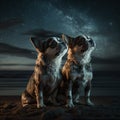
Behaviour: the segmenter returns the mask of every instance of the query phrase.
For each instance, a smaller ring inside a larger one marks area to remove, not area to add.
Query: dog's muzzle
[[[88,42],[90,43],[91,47],[95,47],[95,43],[91,38]]]

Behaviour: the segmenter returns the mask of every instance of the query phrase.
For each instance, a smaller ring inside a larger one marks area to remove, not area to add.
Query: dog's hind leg
[[[23,107],[27,106],[27,105],[35,103],[34,97],[33,99],[31,96],[26,92],[28,91],[24,91],[21,96],[21,102]]]
[[[91,106],[95,104],[91,102],[90,98],[91,86],[91,80],[88,80],[88,81],[85,87],[85,102],[86,104]]]
[[[23,92],[21,96],[21,103],[24,108],[26,105],[28,105],[28,100],[25,94],[25,92]]]

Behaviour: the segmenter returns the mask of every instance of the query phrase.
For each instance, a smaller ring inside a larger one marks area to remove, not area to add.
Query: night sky
[[[54,31],[63,33],[67,34],[71,36],[75,36],[85,34],[90,36],[96,41],[97,47],[93,55],[95,58],[94,63],[95,61],[99,68],[102,68],[102,65],[98,65],[98,60],[102,64],[106,64],[110,61],[112,65],[115,61],[115,65],[111,67],[119,70],[119,68],[116,64],[117,61],[119,65],[120,55],[119,49],[120,43],[119,37],[120,37],[119,31],[120,23],[120,11],[119,4],[112,0],[107,0],[103,1],[97,0],[51,0],[22,0],[18,1],[14,0],[0,0],[0,59],[0,69],[31,69],[30,64],[34,64],[35,58],[31,59],[31,52],[35,50],[29,41],[30,35],[24,35],[23,33],[36,29],[42,29]],[[27,50],[28,48],[30,53],[22,52],[25,51],[21,49],[18,51],[13,47],[23,48]],[[108,64],[106,68],[110,68]],[[24,66],[24,64],[27,65],[28,66]],[[104,59],[106,62],[104,63]],[[9,68],[8,66],[9,63]]]
[[[116,70],[119,74],[120,68],[120,32],[120,10],[119,3],[114,0],[57,0],[0,0],[0,70],[32,70],[35,62],[36,57],[36,53],[34,48],[29,40],[30,35],[23,34],[31,31],[43,29],[53,31],[60,33],[64,33],[74,37],[79,35],[84,34],[88,35],[94,39],[97,45],[95,50],[93,54],[93,70],[96,71],[107,71],[107,72],[111,71],[115,72]]]

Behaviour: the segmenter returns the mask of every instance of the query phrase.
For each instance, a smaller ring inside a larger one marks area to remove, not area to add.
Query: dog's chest
[[[73,82],[77,80],[79,80],[79,81],[83,83],[81,84],[85,84],[87,81],[92,79],[92,72],[91,65],[84,65],[80,66],[76,65],[73,65],[71,69],[71,73],[70,76],[73,81]]]
[[[56,88],[60,82],[60,73],[55,71],[54,72],[48,71],[47,73],[42,76],[42,81],[41,81],[44,85],[45,87],[46,85],[48,90],[48,87],[51,92],[54,88]]]
[[[71,78],[73,82],[77,79],[81,79],[83,77],[83,73],[82,68],[81,66],[73,65],[72,64],[70,71],[70,80]]]
[[[83,70],[83,75],[84,73],[83,78],[83,83],[85,83],[90,80],[92,80],[93,76],[91,65],[90,66],[88,65],[84,65]]]

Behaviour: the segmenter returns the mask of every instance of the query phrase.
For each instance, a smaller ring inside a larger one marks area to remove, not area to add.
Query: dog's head
[[[53,37],[42,40],[39,38],[35,37],[31,37],[31,39],[30,39],[36,49],[38,53],[39,54],[40,54],[46,57],[50,60],[52,60],[59,57],[60,58],[64,56],[67,51],[67,44],[65,40],[61,38],[57,37]]]
[[[88,48],[95,47],[96,47],[95,41],[89,36],[83,35],[82,37],[86,40],[88,44]]]
[[[68,46],[69,51],[68,52],[70,51],[71,52],[74,54],[75,53],[76,55],[76,53],[80,55],[81,54],[82,54],[87,51],[91,49],[95,48],[95,46],[96,46],[94,41],[89,37],[84,35],[79,36],[75,38],[74,38],[67,36],[64,35],[64,39],[66,39]]]

